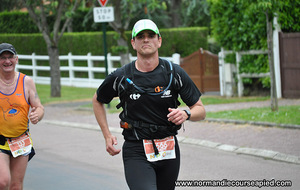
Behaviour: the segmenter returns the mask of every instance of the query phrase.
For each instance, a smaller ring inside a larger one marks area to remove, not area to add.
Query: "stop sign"
[[[105,7],[106,4],[108,0],[98,0],[98,2],[99,2],[101,6]]]

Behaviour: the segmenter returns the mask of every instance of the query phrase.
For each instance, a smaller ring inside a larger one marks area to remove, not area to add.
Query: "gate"
[[[282,92],[282,96],[285,98],[299,98],[300,96],[300,52],[300,33],[284,33],[280,32],[279,34],[280,54],[280,64],[281,76]]]
[[[201,92],[203,93],[205,92],[220,91],[219,76],[219,67],[218,56],[211,53],[211,52],[204,50],[201,47],[199,50],[186,57],[181,59],[180,64],[180,65],[187,73]]]

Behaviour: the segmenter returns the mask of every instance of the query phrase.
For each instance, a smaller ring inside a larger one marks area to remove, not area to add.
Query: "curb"
[[[300,164],[300,157],[292,155],[285,154],[278,152],[270,150],[258,149],[253,148],[241,147],[230,145],[204,140],[179,136],[177,136],[179,142],[187,144],[189,144],[201,146],[209,148],[212,148],[224,151],[240,154],[250,155],[278,161],[286,162],[289,163]],[[65,127],[79,128],[83,129],[96,130],[101,130],[99,126],[97,125],[79,123],[69,122],[54,120],[42,120],[40,123],[50,124],[53,125]],[[111,133],[122,133],[123,130],[120,128],[110,128]]]

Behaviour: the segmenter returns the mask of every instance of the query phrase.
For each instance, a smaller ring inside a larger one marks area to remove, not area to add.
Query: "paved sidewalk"
[[[239,154],[246,154],[284,162],[300,164],[300,129],[295,128],[273,127],[267,127],[263,125],[257,125],[257,123],[236,123],[220,121],[217,122],[204,120],[206,121],[194,122],[189,121],[185,122],[184,126],[179,132],[178,138],[181,143],[186,143],[233,152]],[[78,105],[90,103],[85,101],[86,102],[76,102],[70,103],[49,105],[45,106],[45,116],[42,122],[65,127],[77,127],[101,131],[91,110],[84,110],[78,109]],[[261,102],[256,102],[210,105],[205,106],[207,111],[237,110],[252,107],[262,107],[270,105],[270,101],[265,101]],[[110,127],[112,132],[120,133],[122,131],[119,127],[119,121],[118,114],[107,114]],[[279,105],[300,105],[300,100],[279,99]]]

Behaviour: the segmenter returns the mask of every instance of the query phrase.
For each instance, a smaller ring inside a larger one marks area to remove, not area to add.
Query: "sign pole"
[[[108,68],[107,57],[107,53],[106,34],[106,26],[108,22],[113,22],[114,20],[114,11],[113,7],[105,7],[108,0],[98,0],[99,4],[100,2],[101,7],[95,7],[93,10],[94,22],[97,23],[102,23],[103,41],[104,54],[105,70],[105,75],[107,78],[108,74]],[[107,104],[108,108],[110,108],[110,104]]]
[[[105,64],[105,75],[107,78],[108,74],[108,70],[107,55],[107,51],[106,36],[106,24],[108,23],[104,22],[102,24],[103,40],[104,55],[105,59],[104,58]]]
[[[105,66],[105,75],[107,78],[108,74],[108,70],[107,55],[107,51],[106,36],[106,24],[108,23],[104,22],[102,24],[103,40],[104,56],[105,60],[104,58]],[[107,107],[108,108],[110,108],[110,104],[108,102]]]

